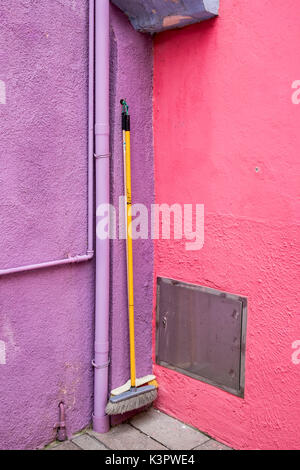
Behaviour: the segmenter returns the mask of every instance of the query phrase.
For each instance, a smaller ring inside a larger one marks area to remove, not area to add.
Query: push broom
[[[123,146],[124,166],[125,205],[126,205],[126,245],[128,304],[129,324],[130,356],[130,379],[127,383],[111,392],[110,399],[106,407],[106,413],[109,415],[123,414],[129,411],[140,408],[153,402],[157,396],[157,383],[153,375],[146,376],[142,378],[136,378],[135,343],[134,318],[134,299],[133,276],[133,256],[132,243],[131,220],[132,195],[131,190],[131,163],[130,140],[130,116],[128,112],[128,106],[125,100],[121,100],[121,104],[123,108],[122,115]]]

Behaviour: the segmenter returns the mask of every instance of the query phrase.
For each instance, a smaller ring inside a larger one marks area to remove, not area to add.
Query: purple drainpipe
[[[96,196],[96,216],[99,205],[109,203],[109,159],[110,155],[109,150],[109,0],[95,0],[95,148]],[[95,332],[95,358],[93,363],[95,371],[94,380],[94,403],[93,428],[96,432],[103,433],[108,432],[110,425],[109,418],[105,412],[108,396],[109,337],[109,238],[102,240],[96,237],[96,256]]]

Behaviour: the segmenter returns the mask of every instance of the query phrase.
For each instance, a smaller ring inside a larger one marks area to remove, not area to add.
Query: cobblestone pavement
[[[88,429],[79,434],[75,435],[71,440],[61,443],[55,442],[47,446],[46,450],[169,450],[232,450],[223,444],[212,439],[208,436],[193,428],[157,410],[151,409],[135,416],[126,423],[113,427],[107,434],[98,434],[93,431]]]

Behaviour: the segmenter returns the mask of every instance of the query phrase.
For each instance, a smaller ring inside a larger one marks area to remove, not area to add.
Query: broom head
[[[154,385],[148,385],[143,386],[139,387],[131,387],[130,390],[115,396],[112,395],[106,407],[106,413],[109,415],[114,415],[123,414],[129,411],[133,410],[138,409],[153,402],[157,396],[157,387]]]

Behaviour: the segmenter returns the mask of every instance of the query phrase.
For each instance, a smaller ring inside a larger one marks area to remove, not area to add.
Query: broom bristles
[[[118,402],[114,402],[109,401],[106,407],[106,415],[114,415],[123,414],[129,411],[135,410],[147,405],[153,402],[157,397],[157,389],[155,389],[127,399]]]

